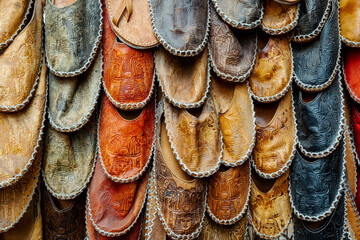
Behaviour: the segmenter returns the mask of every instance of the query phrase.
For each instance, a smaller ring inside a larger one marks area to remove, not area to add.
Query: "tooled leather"
[[[200,173],[211,171],[217,167],[221,159],[222,149],[222,143],[221,130],[219,125],[219,121],[217,116],[213,98],[209,96],[203,105],[203,108],[199,118],[192,115],[185,109],[176,108],[166,101],[164,107],[165,111],[165,119],[168,135],[174,149],[183,163],[191,172]]]
[[[319,37],[310,42],[304,43],[291,43],[294,60],[294,69],[296,76],[299,80],[302,83],[314,86],[325,84],[327,82],[333,77],[334,71],[337,71],[337,67],[340,55],[340,51],[341,47],[340,40],[338,18],[338,4],[333,3],[330,15],[321,32]],[[319,15],[315,13],[311,15],[311,18],[315,18]],[[324,1],[316,1],[320,3]],[[300,18],[298,26],[300,24]],[[302,6],[306,4],[301,4]],[[328,64],[323,64],[325,62]]]
[[[45,13],[45,46],[48,66],[52,69],[53,73],[58,72],[70,73],[79,71],[84,66],[91,57],[93,50],[98,45],[98,35],[102,28],[101,19],[101,4],[99,0],[77,0],[72,4],[62,8],[58,8],[52,4],[51,0],[46,0]]]
[[[253,180],[251,184],[250,206],[250,213],[252,224],[256,231],[261,234],[268,237],[274,237],[278,235],[286,229],[288,225],[289,221],[291,217],[291,207],[289,194],[288,190],[289,184],[288,177],[290,172],[288,171],[277,179],[272,187],[268,192],[264,193],[259,190]]]
[[[238,218],[242,215],[239,214],[244,214],[247,207],[250,184],[250,170],[249,161],[247,161],[241,165],[237,167],[231,168],[225,171],[218,171],[217,173],[210,177],[208,184],[208,200],[207,198],[208,210],[219,220],[229,220]]]
[[[145,101],[151,93],[154,77],[154,61],[152,51],[148,50],[137,50],[127,46],[127,45],[118,41],[116,36],[112,30],[111,26],[108,19],[108,14],[106,10],[104,10],[104,30],[103,43],[104,65],[104,74],[103,83],[108,93],[117,104],[136,104]]]
[[[262,127],[256,124],[256,143],[252,155],[252,159],[257,169],[261,172],[267,174],[275,173],[285,168],[293,158],[293,148],[296,143],[296,126],[294,116],[294,110],[292,106],[292,92],[291,88],[280,101],[277,109],[272,119],[266,127]]]
[[[54,240],[61,239],[73,240],[84,239],[86,235],[85,224],[85,202],[86,198],[84,193],[80,195],[74,199],[72,205],[64,209],[60,209],[56,206],[52,197],[43,184],[42,187],[42,207],[43,227],[44,239]]]
[[[227,226],[225,225],[220,225],[213,222],[209,216],[206,216],[204,221],[202,230],[200,235],[198,239],[201,240],[244,240],[246,235],[247,218],[246,216],[240,219],[239,221],[232,225]]]
[[[360,2],[356,0],[339,0],[340,11],[339,18],[340,18],[340,22],[341,36],[346,39],[353,42],[358,43],[360,42]]]
[[[123,184],[114,182],[108,178],[103,172],[99,158],[98,157],[96,164],[94,174],[89,187],[88,194],[88,204],[87,208],[92,224],[102,231],[115,234],[119,236],[125,234],[126,229],[132,226],[138,218],[138,217],[143,206],[146,195],[146,191],[148,179],[148,173],[146,172],[140,179],[130,183]]]
[[[308,218],[314,218],[326,212],[330,211],[336,201],[338,201],[337,196],[342,187],[342,174],[344,170],[344,153],[343,155],[344,148],[343,139],[342,141],[333,153],[325,157],[310,162],[302,157],[299,152],[296,152],[291,169],[290,179],[291,185],[291,195],[293,207],[296,209],[296,215],[300,217],[302,215]]]
[[[246,31],[246,33],[240,32],[234,29],[230,29],[228,25],[221,20],[213,6],[210,6],[210,15],[211,19],[210,24],[209,52],[212,59],[212,63],[221,73],[229,75],[234,78],[244,80],[248,72],[252,69],[257,47],[256,45],[257,39],[256,31]]]
[[[152,147],[154,139],[155,121],[155,97],[147,104],[138,117],[132,120],[124,119],[117,111],[104,94],[102,105],[99,127],[99,145],[100,153],[103,165],[109,175],[117,179],[122,180],[138,177],[144,172],[144,170],[148,165],[152,151]]]
[[[343,239],[343,235],[345,220],[345,199],[343,194],[336,208],[332,214],[326,218],[326,222],[322,226],[317,229],[312,230],[306,226],[304,222],[296,217],[294,217],[294,239],[305,239],[314,240],[319,239],[328,240],[339,239]]]
[[[345,51],[343,59],[343,69],[345,77],[346,84],[351,95],[355,100],[355,101],[359,102],[360,96],[360,49],[358,48],[350,48]]]
[[[37,89],[30,103],[22,110],[12,113],[0,113],[0,143],[0,182],[3,184],[6,180],[10,185],[17,180],[30,166],[33,160],[35,154],[39,147],[39,141],[41,141],[46,99],[46,67],[43,65]]]
[[[59,198],[73,198],[79,194],[86,186],[92,174],[94,165],[96,150],[96,139],[97,127],[96,120],[93,116],[92,120],[81,129],[73,133],[62,133],[57,131],[48,125],[46,131],[44,149],[44,154],[42,167],[44,179],[46,181],[46,185],[51,191],[49,192]]]
[[[167,96],[178,102],[189,104],[199,102],[205,94],[207,89],[208,73],[207,49],[205,48],[203,52],[194,57],[189,57],[185,58],[171,55],[163,48],[159,47],[155,52],[155,62],[157,75],[163,89]]]
[[[273,0],[265,0],[263,4],[264,6],[264,15],[262,20],[262,24],[264,28],[265,27],[273,29],[282,29],[285,27],[290,25],[297,18],[298,4],[289,5],[285,4],[278,3],[277,1]]]
[[[136,48],[149,48],[154,47],[158,44],[158,40],[157,40],[153,31],[150,18],[148,0],[131,0],[133,8],[132,12],[128,20],[123,12],[119,17],[119,13],[116,10],[123,1],[111,0],[106,0],[106,7],[109,14],[108,18],[111,24],[111,28],[115,31],[113,32],[126,43]],[[119,23],[116,25],[114,19],[120,18]],[[108,22],[107,18],[103,20]]]
[[[299,144],[308,152],[321,152],[328,149],[338,141],[337,136],[340,128],[342,128],[342,103],[340,89],[340,79],[338,74],[332,84],[326,89],[321,92],[310,102],[304,102],[302,95],[303,94],[299,88],[294,88],[294,99],[295,111],[297,123]]]
[[[49,95],[48,97],[49,101],[48,112],[50,123],[56,130],[64,132],[74,132],[87,123],[97,102],[101,82],[102,72],[102,55],[98,53],[93,64],[88,71],[78,76],[65,78],[56,76],[50,70],[48,75],[49,83]]]
[[[159,35],[173,48],[182,51],[196,51],[202,44],[207,35],[207,27],[209,2],[201,0],[186,1],[186,0],[171,1],[161,0],[149,0],[152,8],[154,25]]]
[[[255,66],[249,78],[250,87],[255,96],[264,98],[265,97],[271,97],[282,92],[289,84],[292,78],[293,70],[292,68],[293,64],[292,54],[290,44],[290,39],[286,34],[281,36],[270,36],[264,48],[258,50],[257,58]]]
[[[0,54],[0,86],[0,111],[8,111],[4,108],[12,107],[19,108],[21,104],[28,103],[29,99],[34,92],[33,88],[37,82],[39,73],[41,69],[42,39],[42,16],[43,0],[35,0],[34,9],[32,17],[26,28],[22,30],[11,45]],[[1,21],[2,15],[12,14],[11,18],[16,18],[17,13],[13,12],[18,8],[25,7],[29,4],[24,1],[1,1],[0,5],[0,9],[3,9],[0,14],[0,32],[5,28],[1,28],[1,25],[9,21],[3,22]],[[9,3],[15,6],[7,8],[1,6]],[[18,11],[20,15],[21,10],[17,10]]]

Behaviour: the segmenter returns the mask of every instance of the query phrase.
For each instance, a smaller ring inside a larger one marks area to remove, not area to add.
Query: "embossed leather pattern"
[[[350,49],[346,49],[344,54],[343,55],[343,67],[345,81],[346,85],[351,97],[358,103],[360,102],[360,49],[356,48],[348,48]]]
[[[155,119],[155,98],[153,97],[152,99],[142,111],[139,116],[132,120],[127,120],[118,113],[116,109],[104,95],[102,106],[99,127],[99,152],[104,169],[107,175],[111,177],[113,181],[122,182],[132,181],[140,177],[144,172],[149,163],[152,152],[154,139]]]
[[[187,173],[195,177],[204,177],[214,174],[219,167],[222,155],[223,149],[221,130],[219,124],[214,103],[212,96],[209,96],[203,106],[200,115],[197,117],[191,114],[185,109],[176,108],[166,101],[164,107],[166,127],[173,151],[177,158],[184,171],[187,170]]]
[[[85,71],[90,65],[90,63],[96,54],[96,50],[100,41],[102,29],[102,13],[100,0],[77,0],[73,3],[67,6],[61,8],[54,6],[51,0],[46,0],[45,13],[45,44],[47,63],[53,73],[59,76],[73,76],[78,75]]]
[[[118,0],[105,0],[108,13],[108,20],[106,16],[104,21],[108,21],[111,23],[111,27],[119,38],[130,46],[136,48],[149,48],[154,47],[158,44],[158,40],[157,40],[153,31],[150,18],[148,1],[146,0],[116,1]],[[124,3],[126,5],[124,10],[123,6]]]
[[[164,47],[171,53],[177,55],[183,55],[187,52],[192,52],[191,56],[199,53],[204,48],[207,41],[209,28],[208,21],[209,23],[209,2],[202,0],[195,0],[191,1],[181,0],[174,1],[154,0],[149,0],[150,11],[152,20],[152,26],[157,38]]]
[[[338,6],[335,0],[333,1],[332,8],[329,18],[326,23],[320,34],[320,36],[313,41],[306,43],[292,43],[292,48],[294,60],[294,69],[296,76],[298,85],[304,90],[317,91],[324,89],[328,86],[338,70],[341,45],[339,32],[338,13]],[[318,15],[314,13],[310,18],[316,18]],[[313,1],[319,3],[324,1]],[[307,18],[306,21],[310,21]],[[301,20],[299,20],[299,26]],[[302,6],[306,4],[301,4]],[[328,64],[323,64],[325,62]]]
[[[292,160],[294,152],[296,133],[296,127],[294,114],[294,110],[292,106],[292,90],[289,90],[279,103],[276,111],[271,121],[264,128],[257,124],[256,127],[256,143],[252,155],[252,159],[258,172],[269,177],[273,178],[285,171],[289,166]]]
[[[255,66],[249,78],[250,88],[259,101],[266,102],[277,100],[289,89],[293,73],[293,62],[290,44],[290,39],[286,34],[281,36],[269,36],[269,40],[263,39],[259,39],[259,48]],[[274,99],[267,99],[272,97]]]
[[[329,154],[338,143],[340,139],[339,135],[342,130],[343,126],[342,120],[343,116],[342,96],[341,92],[340,79],[339,75],[337,74],[336,78],[332,84],[328,88],[317,94],[313,100],[309,102],[304,102],[303,97],[303,92],[297,88],[294,87],[294,101],[298,132],[297,132],[299,143],[303,149],[299,149],[306,155],[319,153],[323,156]]]
[[[343,229],[345,222],[345,199],[343,195],[342,196],[334,211],[319,228],[315,229],[311,229],[301,220],[295,217],[294,218],[294,239],[304,239],[315,240],[319,239],[328,240],[339,239],[343,239]]]
[[[272,187],[269,191],[265,192],[260,191],[253,180],[251,184],[250,210],[251,222],[257,233],[263,237],[270,238],[274,238],[279,236],[287,227],[291,218],[291,207],[289,194],[288,190],[289,184],[288,175],[289,177],[289,171],[288,171],[277,179]]]
[[[219,223],[226,223],[226,225],[236,223],[245,214],[248,203],[250,191],[250,170],[249,161],[247,161],[240,166],[234,168],[230,168],[225,171],[220,170],[209,179],[208,186],[208,197],[207,202],[208,206],[207,210],[213,220]]]
[[[98,54],[93,64],[89,70],[79,76],[65,78],[56,76],[49,71],[49,95],[48,97],[49,101],[48,114],[51,126],[57,130],[63,132],[74,132],[86,124],[90,118],[97,102],[100,90],[102,74],[102,58],[101,54]]]
[[[43,0],[36,0],[34,4],[34,9],[32,17],[26,28],[22,30],[11,45],[0,54],[0,86],[0,111],[14,111],[22,109],[31,99],[36,89],[41,69],[42,47],[42,16]],[[1,18],[8,14],[12,14],[11,18],[15,18],[14,21],[16,21],[16,15],[21,14],[21,10],[16,11],[16,13],[12,12],[16,9],[27,6],[29,1],[18,1],[11,0],[7,1],[1,1],[0,5],[0,9],[3,9],[0,14],[0,44],[2,39],[3,23],[7,28],[5,20]],[[13,11],[2,6],[7,4],[14,5]]]
[[[339,0],[340,12],[340,20],[341,36],[345,39],[346,39],[345,43],[348,45],[353,47],[355,45],[347,43],[347,41],[350,41],[355,43],[357,47],[360,47],[360,2],[356,0]]]
[[[249,75],[253,68],[256,55],[256,48],[257,36],[255,31],[248,31],[244,32],[232,29],[225,23],[221,19],[216,12],[213,6],[210,6],[211,12],[209,47],[209,52],[214,71],[220,77],[225,80],[237,82],[240,81],[244,81]]]
[[[116,36],[113,32],[111,28],[106,10],[104,10],[104,29],[103,46],[104,52],[104,74],[103,83],[107,94],[113,104],[122,109],[129,109],[129,105],[133,108],[139,108],[144,106],[149,100],[153,89],[154,79],[154,61],[152,51],[148,50],[137,50],[127,46],[127,45],[118,41]]]
[[[299,152],[296,152],[293,163],[291,167],[291,172],[290,176],[291,188],[290,190],[293,207],[297,216],[304,219],[309,220],[312,218],[322,219],[329,214],[337,203],[339,195],[343,182],[344,161],[344,139],[335,150],[335,151],[326,157],[310,161],[301,156]]]

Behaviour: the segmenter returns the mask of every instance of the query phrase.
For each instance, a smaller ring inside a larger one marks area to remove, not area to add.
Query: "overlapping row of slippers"
[[[360,3],[356,0],[211,0],[176,1],[168,0],[7,0],[0,3],[0,239],[185,239],[360,239],[360,192],[357,177],[360,148]]]

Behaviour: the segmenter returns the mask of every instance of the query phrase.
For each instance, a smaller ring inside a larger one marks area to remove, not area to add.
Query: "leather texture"
[[[334,211],[319,228],[315,229],[311,229],[305,225],[304,221],[294,217],[294,239],[301,239],[316,240],[320,239],[325,240],[342,239],[345,221],[345,199],[343,195],[342,196]]]
[[[97,125],[95,117],[93,117],[91,121],[83,128],[73,133],[62,133],[55,130],[50,126],[47,126],[44,144],[44,154],[42,167],[44,180],[50,193],[56,197],[62,199],[72,199],[81,193],[89,182],[92,175],[96,153],[97,142],[96,144]]]
[[[338,5],[333,1],[331,13],[321,32],[319,37],[312,41],[307,43],[291,43],[294,60],[294,70],[299,83],[310,85],[306,88],[313,87],[317,87],[322,89],[329,85],[329,83],[338,70],[338,66],[339,62],[341,45],[340,41],[338,17]],[[315,12],[308,17],[315,18],[320,15]],[[319,6],[324,1],[314,1]],[[298,28],[301,20],[300,18]],[[307,4],[301,4],[302,6]],[[305,20],[309,22],[309,19]],[[328,64],[323,64],[325,62]]]
[[[293,76],[293,61],[290,43],[290,39],[287,34],[280,36],[264,36],[264,38],[259,38],[258,47],[258,52],[255,66],[249,78],[250,87],[254,95],[263,102],[268,102],[269,100],[264,98],[269,98],[276,95],[281,96],[288,88]],[[276,97],[274,100],[278,99],[280,97]]]
[[[358,156],[360,156],[360,105],[355,103],[353,103],[352,106],[352,117],[353,127],[354,139],[356,151]]]
[[[106,3],[106,8],[108,12],[108,17],[104,17],[104,21],[109,21],[114,32],[122,41],[126,43],[130,46],[136,48],[151,48],[156,46],[158,42],[152,29],[151,20],[150,18],[148,0],[129,0],[131,1],[104,0]]]
[[[342,120],[342,98],[339,74],[328,88],[317,94],[315,98],[309,102],[305,102],[303,98],[303,92],[297,88],[294,88],[294,101],[298,132],[297,132],[299,144],[304,148],[303,153],[306,154],[304,150],[311,153],[320,153],[326,151],[327,153],[321,155],[326,155],[332,151],[328,150],[332,148],[339,142],[339,132],[343,129]]]
[[[113,181],[121,182],[132,181],[139,178],[143,174],[149,163],[153,148],[155,123],[155,98],[153,97],[152,99],[136,118],[131,120],[123,118],[126,113],[127,112],[119,113],[109,100],[104,95],[102,105],[99,126],[99,132],[98,136],[99,140],[99,154],[101,158],[102,165],[106,174],[111,177]]]
[[[181,103],[184,105],[194,104],[202,100],[207,92],[208,84],[208,70],[207,49],[195,57],[190,57],[184,58],[171,55],[163,48],[159,47],[155,52],[155,63],[157,76],[163,91],[168,100],[170,100]]]
[[[16,226],[20,218],[22,218],[24,214],[28,209],[31,201],[33,199],[37,183],[38,183],[39,175],[41,160],[41,150],[36,155],[36,157],[33,164],[20,180],[14,184],[8,187],[0,188],[0,207],[0,233],[5,232]]]
[[[356,149],[355,148],[353,142],[353,138],[352,140],[349,131],[345,131],[344,133],[345,149],[345,157],[347,176],[350,188],[352,193],[356,193],[356,187],[357,177],[358,177],[356,172],[357,164],[357,156],[355,156]]]
[[[41,73],[38,86],[30,103],[23,109],[14,113],[0,113],[0,138],[0,183],[4,186],[11,184],[18,180],[30,167],[39,148],[40,141],[42,137],[43,126],[46,96],[46,67],[44,63]]]
[[[99,233],[104,235],[105,231],[107,235],[113,234],[113,236],[118,236],[123,235],[131,228],[132,228],[139,216],[144,205],[146,196],[148,180],[148,173],[146,172],[139,180],[129,183],[123,184],[114,182],[106,177],[101,167],[101,163],[98,157],[95,169],[94,174],[90,184],[88,192],[87,209],[91,222]]]
[[[219,121],[223,139],[223,152],[222,163],[231,166],[239,165],[246,161],[248,157],[251,153],[255,142],[255,120],[252,101],[249,93],[247,84],[236,84],[223,82],[216,76],[212,75],[211,84],[216,110],[218,114]]]
[[[264,8],[264,15],[262,21],[262,27],[268,28],[276,30],[280,30],[291,25],[292,24],[296,25],[296,21],[299,5],[297,4],[291,4],[293,5],[279,3],[279,1],[271,0],[265,0],[263,4]]]
[[[337,197],[342,187],[343,181],[342,177],[344,169],[344,142],[342,140],[339,146],[335,150],[335,151],[326,157],[314,160],[305,159],[299,152],[296,152],[291,169],[290,179],[291,185],[290,189],[293,207],[297,216],[308,219],[311,218],[324,218],[325,213],[331,212],[333,207],[338,201]]]
[[[22,30],[11,45],[0,54],[0,86],[0,111],[14,111],[22,109],[31,99],[35,91],[41,69],[42,47],[42,11],[44,0],[36,0],[34,4],[34,9],[31,20],[30,20],[25,29]],[[2,38],[1,33],[4,29],[2,27],[5,22],[4,15],[12,14],[11,18],[16,21],[17,14],[21,14],[21,10],[14,12],[15,9],[27,6],[29,1],[10,0],[8,1],[1,1],[0,5],[0,9],[3,9],[0,14],[0,43]]]
[[[104,64],[104,74],[103,82],[105,90],[112,103],[122,109],[127,109],[128,105],[136,106],[135,108],[143,107],[143,105],[149,101],[153,89],[154,79],[154,62],[152,50],[137,50],[128,46],[125,44],[118,41],[116,35],[112,30],[111,25],[108,20],[108,15],[106,10],[104,10],[104,31],[103,42]]]
[[[344,77],[346,85],[351,97],[357,102],[359,103],[360,101],[360,49],[358,48],[349,48],[344,51],[343,58],[343,65]]]
[[[45,12],[45,44],[47,64],[53,73],[59,76],[64,75],[68,77],[78,75],[85,71],[90,66],[100,41],[102,29],[102,13],[100,0],[77,0],[71,4],[61,8],[54,6],[51,0],[46,0]]]
[[[250,170],[249,160],[237,167],[226,169],[220,169],[217,173],[210,177],[208,184],[208,194],[207,203],[208,205],[207,210],[211,217],[215,222],[224,224],[226,220],[226,225],[236,223],[246,213],[250,192]]]
[[[235,224],[226,226],[227,225],[220,225],[213,222],[209,216],[206,216],[203,224],[202,231],[198,239],[201,240],[244,240],[246,235],[247,217],[243,217],[237,222]]]
[[[296,127],[294,115],[294,110],[292,106],[292,90],[290,89],[283,98],[279,101],[277,109],[270,122],[265,126],[256,125],[256,143],[252,155],[252,159],[257,170],[261,173],[271,175],[270,177],[274,177],[279,171],[282,172],[289,166],[293,157],[294,146],[296,143]]]
[[[244,81],[249,75],[253,68],[256,55],[256,49],[257,35],[255,31],[248,31],[244,32],[238,30],[232,29],[224,22],[222,20],[212,5],[210,8],[210,14],[211,18],[210,25],[209,52],[213,68],[216,74],[224,80],[237,82],[240,81]]]
[[[42,185],[42,207],[43,227],[44,239],[49,240],[59,240],[57,239],[75,240],[84,239],[86,235],[85,222],[85,202],[86,198],[84,193],[72,200],[72,204],[68,207],[62,209],[57,206],[52,196],[46,189],[44,185]]]
[[[176,156],[180,164],[183,163],[182,170],[189,169],[189,174],[196,177],[200,175],[207,176],[214,174],[219,167],[222,156],[223,148],[221,133],[213,98],[209,96],[203,105],[199,116],[192,115],[188,110],[177,108],[165,101],[164,107],[166,127],[173,151]]]
[[[204,47],[208,37],[209,5],[209,1],[197,0],[190,1],[182,0],[175,1],[153,0],[149,0],[150,6],[150,11],[152,15],[152,25],[157,38],[164,47],[172,53],[174,53],[174,50],[180,52],[193,51],[197,53]]]
[[[347,196],[346,194],[346,202],[347,216],[346,214],[347,222],[351,238],[351,240],[354,239],[360,239],[360,224],[359,213],[356,207],[353,197],[352,193],[351,193],[348,192]]]
[[[252,224],[256,231],[260,234],[267,238],[273,238],[278,235],[286,229],[288,225],[291,218],[291,207],[289,194],[288,190],[289,184],[288,175],[289,177],[289,171],[278,178],[274,183],[270,190],[263,192],[259,190],[253,180],[251,186],[251,190],[250,205],[249,205]]]
[[[349,41],[355,42],[355,43],[359,44],[360,42],[360,2],[356,0],[339,0],[340,12],[339,16],[340,20],[341,36]]]
[[[51,126],[55,128],[57,131],[66,132],[73,132],[84,126],[90,118],[97,102],[101,86],[102,70],[102,57],[99,53],[89,70],[79,76],[65,78],[56,76],[49,71],[49,93],[48,100],[49,98],[48,114]]]

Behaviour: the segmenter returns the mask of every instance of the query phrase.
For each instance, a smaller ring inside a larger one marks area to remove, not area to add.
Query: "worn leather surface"
[[[65,131],[74,131],[86,123],[95,107],[98,99],[102,73],[102,58],[101,54],[97,54],[94,62],[88,71],[78,76],[66,78],[56,76],[49,71],[48,80],[49,78],[49,103],[48,112],[50,120],[52,120],[51,125],[58,130]],[[71,130],[61,130],[67,128]]]
[[[154,140],[155,118],[155,101],[154,96],[151,100],[136,118],[129,120],[124,118],[124,112],[118,112],[104,94],[102,105],[99,127],[99,153],[101,156],[103,165],[110,176],[117,178],[122,180],[138,176],[143,173],[145,167],[147,167],[152,150]]]
[[[352,93],[358,98],[360,99],[360,49],[358,48],[349,48],[345,50],[343,60],[343,69],[345,76],[345,80]]]
[[[245,238],[247,222],[247,217],[242,217],[239,221],[232,225],[220,225],[213,222],[209,216],[206,216],[203,225],[201,233],[198,239],[201,240],[244,240]]]
[[[210,26],[209,53],[211,54],[213,67],[216,67],[220,73],[229,75],[232,77],[244,80],[244,76],[252,69],[255,56],[256,58],[256,53],[257,45],[256,47],[257,36],[255,31],[241,31],[232,29],[224,22],[222,20],[215,10],[213,6],[210,7],[211,12],[210,17],[211,17]]]
[[[340,12],[339,16],[340,20],[341,36],[348,40],[352,41],[357,43],[360,42],[360,2],[356,0],[339,0]]]
[[[340,85],[340,79],[338,74],[336,78],[328,88],[317,94],[315,98],[309,102],[305,102],[303,99],[303,92],[298,88],[294,88],[294,103],[297,122],[298,133],[297,133],[299,142],[303,148],[309,152],[316,153],[329,149],[337,141],[337,135],[341,126],[341,110],[342,106],[341,102]]]
[[[355,149],[353,149],[350,138],[350,135],[348,131],[345,131],[344,133],[345,149],[345,154],[346,168],[348,179],[348,180],[352,194],[356,192],[356,185],[357,177],[356,168],[357,164],[356,159],[354,155]]]
[[[250,183],[250,170],[249,161],[247,161],[241,165],[237,167],[226,169],[220,169],[217,173],[210,177],[208,184],[208,197],[207,201],[210,211],[217,219],[222,220],[230,220],[234,218],[239,217],[241,213],[245,214],[245,210],[247,206],[247,202],[250,192],[249,193]]]
[[[152,29],[150,17],[148,1],[146,0],[116,1],[118,0],[104,0],[106,3],[106,8],[109,14],[108,17],[104,17],[104,21],[109,21],[113,30],[118,37],[124,42],[136,48],[150,48],[156,46],[158,42]],[[125,8],[121,8],[124,6],[125,4]]]
[[[280,93],[287,87],[292,78],[293,71],[292,68],[293,62],[290,44],[290,39],[288,35],[276,36],[267,36],[263,35],[263,38],[259,38],[258,47],[258,52],[255,66],[249,78],[249,81],[252,92],[259,97],[270,97]]]
[[[36,189],[28,208],[25,214],[15,226],[15,227],[4,233],[0,233],[0,240],[17,240],[21,239],[32,240],[43,240],[42,223],[42,218],[40,204],[40,190],[39,185]]]
[[[263,4],[264,8],[264,15],[262,21],[263,28],[264,27],[275,29],[281,29],[287,26],[296,20],[298,8],[298,4],[289,5],[287,4],[282,4],[276,1],[272,0],[265,0]],[[297,1],[292,1],[295,2]]]
[[[321,239],[325,240],[342,239],[343,231],[343,227],[345,223],[345,199],[343,195],[342,195],[336,208],[332,214],[326,218],[326,221],[319,228],[315,229],[311,229],[305,225],[304,221],[294,217],[294,239],[303,239],[314,240]]]
[[[137,50],[128,46],[125,44],[118,41],[116,36],[112,30],[111,26],[108,20],[108,15],[106,10],[104,10],[104,31],[103,42],[104,64],[104,75],[103,82],[109,95],[113,98],[113,103],[124,104],[134,104],[143,102],[147,99],[151,92],[154,79],[154,60],[152,51],[148,50]]]
[[[73,133],[62,133],[54,130],[51,126],[47,125],[45,138],[43,164],[42,165],[44,179],[46,182],[48,187],[56,194],[62,195],[68,198],[72,198],[85,188],[92,174],[95,159],[96,149],[96,139],[97,129],[96,118],[92,116],[92,120],[81,129]]]
[[[157,206],[158,214],[168,235],[170,231],[177,235],[189,236],[193,233],[200,230],[203,217],[205,213],[206,197],[206,184],[204,180],[192,177],[183,172],[180,166],[172,152],[166,130],[161,111],[158,123],[158,131],[154,155],[156,194]],[[168,231],[165,226],[169,228]]]
[[[296,152],[291,169],[290,179],[291,183],[291,195],[293,206],[299,213],[309,217],[315,217],[329,211],[331,207],[337,199],[336,196],[340,190],[342,182],[341,176],[343,171],[344,145],[342,141],[335,151],[326,157],[310,161],[302,156],[301,156],[299,152]]]
[[[312,41],[307,43],[292,43],[292,49],[294,60],[294,70],[296,75],[300,82],[314,86],[326,83],[330,79],[339,60],[339,56],[340,48],[339,39],[338,8],[337,4],[333,4],[330,15],[321,32],[319,37]],[[319,15],[315,13],[311,15],[311,18],[315,18]],[[313,1],[320,3],[324,1]],[[306,4],[301,4],[302,6]],[[328,64],[323,64],[325,62]]]
[[[201,100],[207,90],[208,72],[207,49],[195,57],[182,57],[174,56],[169,53],[163,48],[159,47],[155,53],[155,61],[158,78],[167,96],[175,100],[175,101],[188,104],[197,102]]]
[[[122,232],[135,222],[143,206],[146,195],[146,192],[148,180],[148,175],[147,171],[140,179],[130,183],[122,184],[114,182],[106,177],[102,169],[100,161],[98,158],[97,161],[94,174],[89,187],[88,198],[88,209],[92,216],[92,223],[102,230],[110,233],[114,233]]]
[[[85,203],[86,197],[84,193],[75,198],[70,206],[62,209],[57,206],[53,198],[44,185],[42,185],[42,207],[43,227],[44,239],[49,240],[55,240],[62,239],[73,240],[84,239],[86,235],[85,222]]]
[[[212,91],[222,133],[223,139],[223,148],[224,150],[222,160],[224,162],[232,164],[239,164],[243,163],[245,157],[250,154],[255,140],[254,138],[255,130],[255,119],[253,115],[253,104],[248,92],[248,88],[246,84],[239,84],[235,85],[232,83],[227,83],[222,81],[216,76],[212,75],[211,83]]]
[[[288,190],[289,184],[288,178],[289,174],[289,171],[286,172],[276,180],[271,189],[266,192],[261,192],[256,185],[253,180],[251,184],[251,189],[250,206],[249,204],[251,218],[252,218],[253,225],[259,233],[263,234],[269,237],[274,236],[280,233],[287,225],[291,217],[291,207],[289,194]]]
[[[209,17],[208,12],[209,2],[201,0],[186,1],[186,0],[171,1],[157,0],[150,0],[152,11],[154,15],[153,29],[155,27],[159,34],[167,43],[172,48],[182,51],[194,50],[199,49],[207,34],[208,29],[207,22]]]
[[[302,4],[300,4],[300,15],[299,20],[294,32],[295,36],[300,35],[306,35],[311,33],[317,29],[318,28],[323,17],[324,16],[327,5],[330,0],[304,0]]]
[[[5,1],[0,1],[0,8],[7,11],[1,11],[0,16],[0,44],[4,44],[15,35],[18,30],[19,30],[29,8],[31,0],[9,0]]]
[[[99,41],[98,36],[102,26],[101,21],[101,2],[98,0],[77,0],[73,3],[65,7],[60,8],[53,5],[52,0],[46,0],[45,13],[45,46],[47,58],[47,64],[52,67],[53,70],[66,73],[78,71],[84,66],[89,59],[94,49],[98,45]]]
[[[166,101],[164,107],[165,111],[165,120],[167,128],[167,133],[175,151],[177,151],[179,157],[188,169],[197,173],[204,172],[212,170],[218,166],[220,160],[222,148],[221,139],[221,131],[218,120],[214,103],[212,96],[209,96],[204,104],[203,104],[200,115],[197,117],[188,112],[188,110],[174,107],[173,105]]]
[[[252,158],[258,170],[262,172],[262,173],[271,174],[276,172],[283,168],[291,159],[293,147],[295,143],[295,135],[296,131],[294,115],[294,110],[292,106],[291,90],[289,90],[283,98],[279,102],[277,109],[270,122],[265,126],[263,126],[256,124],[256,143],[252,154]],[[261,112],[257,114],[261,115]]]
[[[10,180],[10,185],[15,179],[9,180],[20,173],[24,169],[28,167],[27,165],[33,154],[40,139],[46,98],[46,68],[45,63],[42,68],[39,84],[30,103],[20,111],[12,113],[0,113],[0,161],[0,182]]]
[[[360,105],[355,103],[353,103],[352,106],[352,115],[353,129],[354,139],[357,155],[360,156]]]
[[[11,45],[0,54],[0,105],[6,107],[15,106],[25,102],[30,95],[41,69],[40,66],[41,62],[42,44],[42,11],[44,0],[35,0],[34,9],[32,17],[26,28],[22,30]],[[18,21],[22,11],[19,9],[26,7],[30,1],[11,0],[7,1],[0,1],[0,9],[3,9],[0,14],[0,44],[2,37],[2,31],[7,31],[6,27],[12,27],[5,24],[9,22],[4,19],[5,15],[12,18],[11,21]],[[7,111],[1,108],[0,111]]]
[[[348,195],[346,197],[346,201],[347,215],[346,217],[348,221],[347,222],[349,228],[350,233],[353,235],[351,239],[360,239],[360,219],[358,219],[358,214],[359,214],[357,209],[356,206],[353,201],[353,197]]]
[[[250,24],[254,22],[259,19],[260,19],[261,16],[262,4],[260,0],[212,0],[213,4],[216,2],[218,5],[221,11],[225,13],[223,14],[231,20],[229,21],[235,21],[244,24]],[[222,18],[224,19],[223,15]]]

